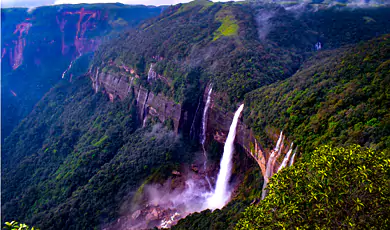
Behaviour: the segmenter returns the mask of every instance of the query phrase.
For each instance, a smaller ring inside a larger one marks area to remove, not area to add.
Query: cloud
[[[51,5],[56,1],[54,0],[2,0],[1,3],[1,7],[27,7],[25,8],[41,6],[46,5]]]
[[[117,3],[117,2],[125,4],[134,5],[153,5],[157,6],[164,5],[174,5],[180,3],[186,3],[192,0],[2,0],[1,5],[3,7],[28,7],[26,8],[48,5],[68,4],[93,3]],[[220,0],[218,1],[225,2],[230,0]],[[216,2],[217,0],[213,0]]]
[[[155,6],[164,5],[172,5],[185,2],[189,2],[191,0],[56,0],[54,4],[69,4],[88,3],[115,3],[119,2],[125,4],[136,5],[134,4],[149,5],[157,5]]]

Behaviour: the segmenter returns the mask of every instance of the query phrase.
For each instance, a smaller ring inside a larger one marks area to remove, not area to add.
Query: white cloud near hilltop
[[[27,7],[27,8],[47,5],[62,4],[68,4],[91,3],[115,3],[119,2],[119,3],[135,5],[135,4],[140,5],[154,5],[158,6],[163,5],[174,5],[180,3],[186,3],[192,0],[1,0],[1,6],[4,7]],[[217,1],[225,2],[230,0],[212,0]]]

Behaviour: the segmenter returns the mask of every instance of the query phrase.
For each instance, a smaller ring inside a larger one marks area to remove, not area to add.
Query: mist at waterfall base
[[[171,216],[167,218],[162,219],[159,227],[169,227],[175,224],[180,219],[192,213],[202,211],[208,209],[214,210],[223,208],[229,201],[231,197],[231,187],[229,186],[229,182],[231,175],[232,161],[234,150],[234,142],[238,120],[244,105],[241,105],[235,114],[225,143],[223,155],[220,164],[220,168],[215,187],[210,189],[206,172],[199,168],[199,173],[195,173],[191,171],[182,173],[184,186],[175,189],[171,188],[174,180],[170,179],[163,184],[156,184],[146,185],[144,188],[144,194],[148,201],[148,206],[153,206],[163,210],[170,210]]]

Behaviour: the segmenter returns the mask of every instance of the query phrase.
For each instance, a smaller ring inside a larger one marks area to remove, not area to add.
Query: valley
[[[390,142],[390,49],[390,6],[380,2],[362,5],[346,2],[315,1],[308,3],[255,1],[235,2],[216,2],[197,0],[189,3],[158,7],[115,4],[63,5],[39,7],[31,12],[17,8],[3,9],[2,78],[2,223],[13,220],[43,229],[238,229],[321,228],[386,229],[390,224],[389,152]]]

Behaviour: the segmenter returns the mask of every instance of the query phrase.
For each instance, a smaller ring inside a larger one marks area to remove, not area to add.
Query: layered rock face
[[[107,35],[137,26],[143,20],[160,14],[164,7],[133,6],[113,4],[82,4],[78,5],[59,5],[38,7],[31,11],[26,8],[8,8],[2,9],[2,24],[1,63],[3,80],[2,85],[2,111],[4,111],[2,118],[2,142],[26,115],[30,113],[33,107],[42,97],[47,92],[62,78],[71,78],[75,74],[84,74],[77,71],[83,71],[88,68],[87,59],[100,45],[103,41],[111,39]]]
[[[112,102],[115,98],[122,100],[126,97],[133,91],[136,98],[138,112],[140,121],[145,122],[148,117],[156,117],[163,123],[170,118],[173,122],[174,130],[177,134],[187,120],[185,117],[185,111],[182,111],[182,106],[160,94],[156,95],[141,86],[134,84],[134,78],[138,77],[137,75],[133,76],[122,73],[120,74],[108,73],[100,73],[97,69],[94,75],[90,73],[90,77],[93,83],[93,87],[96,92],[100,89],[108,95]]]
[[[212,98],[212,101],[209,112],[208,121],[208,138],[212,138],[218,142],[223,144],[225,141],[229,131],[229,128],[235,113],[227,111],[223,108],[216,105]],[[256,139],[251,129],[246,126],[240,119],[237,126],[237,132],[235,140],[235,143],[240,145],[250,156],[254,158],[260,167],[264,176],[266,169],[266,160],[269,156],[260,144]]]
[[[122,100],[133,92],[136,100],[139,119],[145,125],[146,120],[152,117],[156,117],[159,121],[163,123],[169,119],[173,121],[174,131],[177,133],[183,131],[185,126],[191,125],[192,121],[188,120],[188,115],[189,111],[185,111],[180,104],[175,103],[173,100],[168,98],[161,94],[156,95],[143,87],[134,83],[134,79],[139,78],[132,68],[116,73],[109,72],[103,73],[96,69],[94,74],[90,73],[90,77],[95,91],[101,90],[108,95],[111,101],[117,99]],[[207,140],[213,139],[222,144],[225,142],[234,114],[233,112],[228,111],[214,102],[214,98],[216,98],[216,94],[212,92],[211,99],[211,103],[207,117]],[[252,130],[249,128],[240,120],[237,127],[237,134],[235,140],[236,144],[239,144],[251,157],[255,159],[264,175],[266,170],[266,163],[269,157],[269,151],[266,151],[255,137]],[[203,95],[203,105],[206,103],[209,86],[207,86]],[[284,152],[286,152],[290,143],[287,139],[282,147]],[[152,66],[149,72],[153,71]],[[277,133],[274,138],[277,139]],[[275,168],[279,165],[277,162]]]
[[[94,51],[100,43],[101,37],[92,34],[99,28],[107,24],[108,14],[102,15],[101,11],[97,10],[86,10],[83,8],[75,10],[64,10],[53,15],[49,14],[50,19],[45,19],[51,21],[44,25],[37,17],[42,15],[33,15],[16,25],[12,36],[4,40],[2,58],[9,57],[9,63],[13,70],[21,66],[24,60],[32,57],[29,56],[25,57],[24,53],[27,46],[29,55],[33,55],[39,60],[43,56],[38,45],[42,43],[51,47],[51,52],[56,52],[61,50],[61,55],[78,56],[84,53]],[[52,30],[50,36],[41,37],[40,32]],[[57,28],[54,29],[53,21],[57,23]],[[31,28],[33,34],[28,34]],[[61,34],[58,37],[58,28]],[[55,20],[51,19],[55,16]]]
[[[9,53],[10,63],[12,67],[12,69],[16,69],[22,64],[23,60],[23,52],[26,45],[26,38],[25,38],[32,24],[26,20],[26,22],[23,22],[17,25],[15,30],[13,34],[17,34],[18,35],[17,39],[13,41],[13,47],[9,48]],[[4,48],[4,55],[2,55],[2,59],[6,52],[6,48]]]

